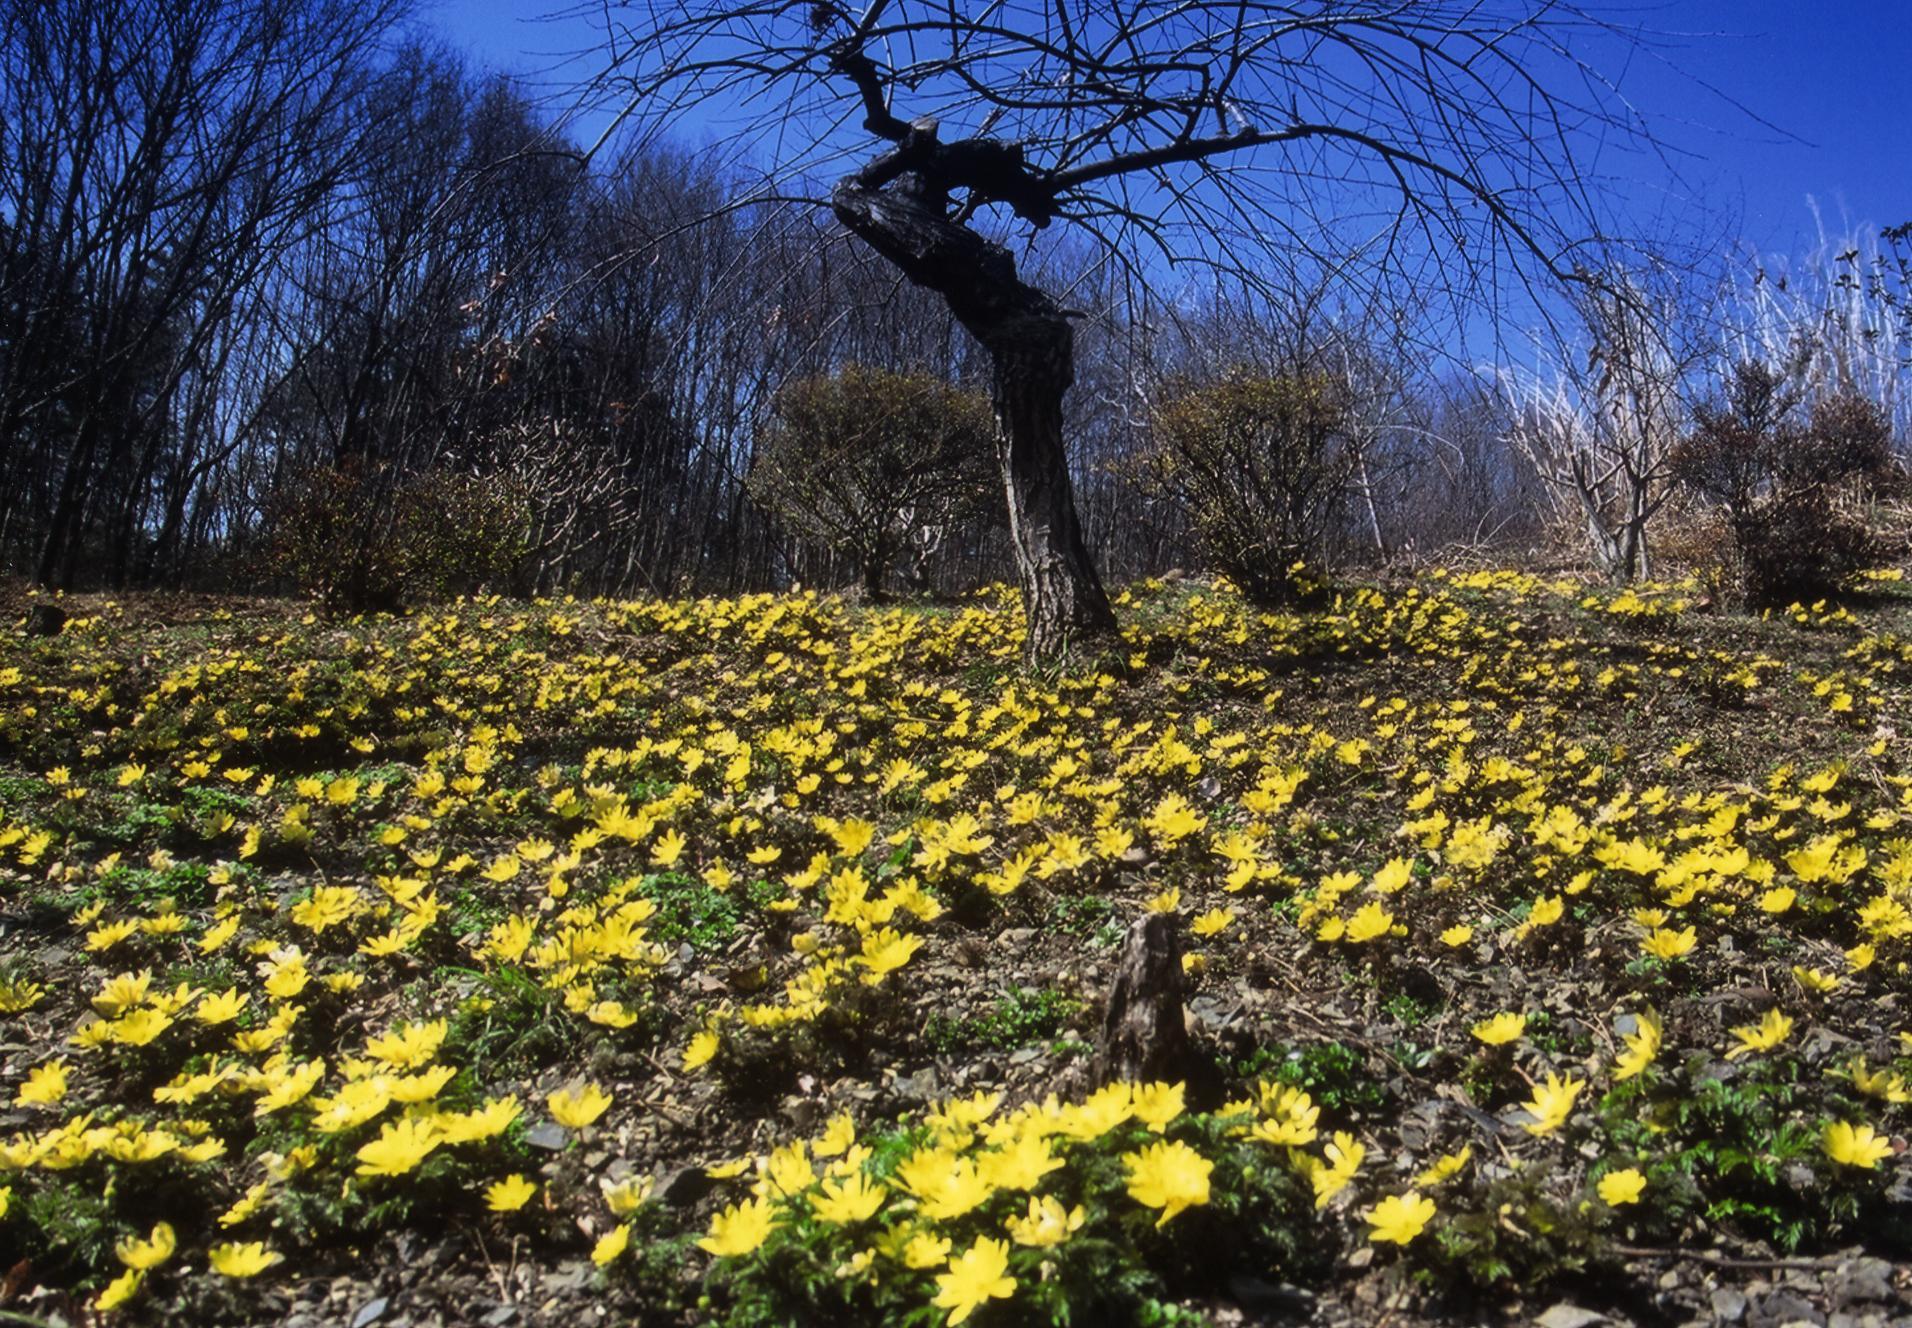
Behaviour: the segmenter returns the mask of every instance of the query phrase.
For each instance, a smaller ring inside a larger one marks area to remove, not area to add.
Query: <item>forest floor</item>
[[[1845,603],[1756,618],[1716,613],[1691,586],[1620,592],[1507,571],[1341,587],[1290,613],[1260,613],[1226,590],[1178,580],[1127,589],[1120,648],[1066,671],[1024,672],[1011,597],[995,590],[954,605],[863,608],[815,595],[621,603],[470,601],[395,618],[331,619],[292,604],[184,597],[70,598],[63,632],[33,638],[18,592],[0,657],[0,1323],[643,1324],[1669,1324],[1912,1324],[1912,592],[1884,573]],[[1125,934],[1151,911],[1175,918],[1196,1064],[1183,1082],[1096,1086],[1093,1046]]]

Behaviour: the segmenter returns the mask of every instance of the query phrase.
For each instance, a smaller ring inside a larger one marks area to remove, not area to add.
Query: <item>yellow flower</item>
[[[1317,1208],[1325,1208],[1334,1197],[1351,1182],[1365,1158],[1366,1147],[1347,1132],[1337,1131],[1324,1147],[1325,1162],[1313,1162],[1309,1174]]]
[[[1616,1082],[1623,1082],[1636,1076],[1655,1060],[1662,1044],[1663,1026],[1657,1014],[1651,1010],[1644,1010],[1635,1015],[1636,1031],[1622,1038],[1626,1049],[1615,1061],[1613,1076]]]
[[[250,1278],[283,1261],[283,1256],[275,1251],[267,1250],[261,1242],[236,1243],[230,1242],[214,1246],[208,1252],[208,1259],[213,1269],[224,1276],[237,1279]]]
[[[906,1267],[917,1270],[932,1268],[944,1263],[948,1258],[953,1243],[947,1238],[938,1237],[927,1231],[917,1231],[912,1233],[903,1248],[902,1259]]]
[[[1869,1124],[1854,1125],[1842,1121],[1828,1125],[1823,1140],[1824,1151],[1837,1164],[1868,1170],[1876,1169],[1879,1162],[1892,1154],[1892,1146],[1887,1138],[1877,1135]]]
[[[67,1080],[69,1067],[64,1061],[55,1060],[42,1063],[30,1072],[14,1099],[14,1106],[54,1106],[65,1097],[68,1085]]]
[[[367,1055],[395,1068],[410,1069],[427,1064],[435,1057],[448,1031],[447,1020],[439,1019],[427,1022],[412,1022],[401,1025],[385,1034],[368,1040],[365,1049]]]
[[[537,1185],[522,1175],[515,1173],[488,1186],[485,1193],[487,1207],[490,1211],[500,1213],[513,1212],[523,1208],[536,1192]]]
[[[1815,994],[1828,994],[1840,985],[1841,979],[1835,975],[1826,974],[1814,969],[1809,969],[1799,966],[1794,966],[1791,971],[1795,979],[1804,989]]]
[[[597,1120],[614,1101],[613,1096],[604,1092],[594,1084],[586,1084],[582,1089],[552,1092],[546,1100],[552,1117],[562,1126],[573,1129],[583,1129]]]
[[[145,1275],[143,1271],[135,1268],[128,1268],[106,1286],[94,1302],[94,1308],[101,1312],[110,1312],[123,1306],[136,1294],[142,1284]]]
[[[1185,1086],[1179,1082],[1173,1084],[1157,1082],[1133,1087],[1131,1095],[1131,1114],[1155,1133],[1161,1133],[1165,1126],[1181,1116],[1185,1108]]]
[[[736,1257],[751,1253],[761,1246],[776,1223],[769,1200],[760,1198],[729,1207],[713,1215],[709,1234],[698,1241],[698,1246],[715,1256]]]
[[[241,992],[234,986],[222,993],[203,998],[194,1010],[194,1018],[204,1025],[215,1026],[231,1021],[241,1013],[249,1001],[249,996]]]
[[[1394,916],[1377,902],[1371,901],[1358,910],[1347,920],[1345,938],[1350,943],[1359,944],[1368,942],[1388,934],[1395,922]]]
[[[1411,1190],[1405,1194],[1384,1198],[1364,1215],[1371,1228],[1369,1239],[1373,1242],[1385,1242],[1405,1245],[1420,1235],[1437,1210],[1434,1201]]]
[[[827,1223],[839,1225],[866,1220],[877,1212],[887,1196],[886,1187],[858,1173],[840,1181],[827,1178],[822,1184],[820,1193],[812,1196],[810,1202],[818,1218]]]
[[[1729,1030],[1737,1040],[1737,1044],[1725,1053],[1726,1059],[1733,1060],[1752,1053],[1772,1050],[1787,1039],[1794,1028],[1794,1021],[1776,1008],[1767,1013],[1759,1025],[1740,1026]]]
[[[438,1147],[441,1137],[434,1122],[416,1117],[386,1123],[378,1138],[361,1147],[356,1154],[360,1161],[356,1174],[363,1176],[398,1176],[408,1174]]]
[[[1146,910],[1151,913],[1164,914],[1172,914],[1178,910],[1181,902],[1181,892],[1179,887],[1173,887],[1151,897],[1145,904]]]
[[[1686,955],[1696,946],[1696,930],[1691,926],[1678,931],[1668,928],[1657,928],[1642,940],[1642,948],[1646,953],[1663,960],[1670,960]]]
[[[1433,1186],[1443,1183],[1457,1174],[1471,1159],[1471,1145],[1464,1145],[1459,1152],[1441,1156],[1414,1179],[1415,1186]]]
[[[115,1251],[120,1262],[128,1269],[143,1273],[162,1266],[176,1250],[175,1232],[169,1223],[159,1222],[144,1241],[134,1237],[123,1238],[117,1243]]]
[[[1026,1216],[1008,1219],[1007,1230],[1017,1244],[1037,1248],[1050,1248],[1060,1244],[1081,1228],[1086,1220],[1085,1210],[1080,1205],[1066,1210],[1058,1200],[1050,1196],[1030,1196]]]
[[[688,1072],[701,1068],[714,1058],[721,1046],[721,1036],[714,1030],[707,1029],[693,1035],[682,1057],[681,1069]]]
[[[648,1176],[628,1176],[621,1180],[601,1179],[599,1183],[600,1190],[612,1214],[621,1217],[627,1217],[649,1199],[653,1188],[653,1179]]]
[[[1474,930],[1471,926],[1464,924],[1457,924],[1444,930],[1440,935],[1441,942],[1451,948],[1457,948],[1468,943],[1474,937]]]
[[[1585,1083],[1568,1075],[1563,1079],[1549,1072],[1543,1085],[1535,1085],[1530,1100],[1522,1105],[1536,1120],[1523,1126],[1531,1135],[1542,1136],[1552,1133],[1566,1122]]]
[[[1599,1197],[1608,1204],[1616,1207],[1637,1202],[1644,1190],[1646,1182],[1642,1173],[1633,1168],[1610,1172],[1601,1178],[1597,1186]]]
[[[1485,1021],[1475,1024],[1471,1030],[1473,1037],[1489,1046],[1500,1046],[1517,1040],[1524,1036],[1527,1021],[1525,1015],[1515,1012],[1502,1012]]]
[[[1128,1194],[1138,1202],[1146,1206],[1163,1210],[1156,1224],[1159,1228],[1186,1208],[1209,1203],[1211,1162],[1183,1142],[1156,1142],[1137,1152],[1126,1154],[1121,1158],[1128,1170]]]
[[[1202,937],[1209,937],[1217,935],[1226,930],[1232,923],[1236,916],[1232,909],[1216,908],[1197,916],[1190,924],[1191,931],[1196,935]]]
[[[600,1268],[610,1263],[625,1252],[629,1244],[631,1233],[630,1223],[623,1223],[602,1237],[595,1243],[591,1255],[592,1263]]]
[[[966,1252],[950,1260],[948,1271],[936,1275],[938,1290],[932,1304],[952,1311],[947,1322],[952,1327],[965,1321],[976,1308],[992,1298],[1009,1298],[1017,1286],[1016,1279],[1007,1275],[1008,1243],[998,1239],[979,1237]]]

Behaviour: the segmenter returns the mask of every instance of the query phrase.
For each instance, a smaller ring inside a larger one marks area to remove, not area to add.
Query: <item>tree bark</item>
[[[1062,399],[1074,380],[1073,332],[1065,312],[1045,293],[1020,280],[1011,254],[949,217],[945,192],[915,171],[936,149],[932,127],[916,130],[900,148],[836,187],[831,204],[838,219],[915,283],[942,294],[956,319],[977,339],[991,358],[998,455],[1027,623],[1025,657],[1032,661],[1054,659],[1085,640],[1114,632],[1114,614],[1081,534],[1063,439]]]
[[[1114,1082],[1184,1082],[1191,1076],[1192,1060],[1183,1007],[1181,949],[1173,915],[1149,914],[1133,923],[1127,935],[1108,1001],[1091,1076],[1098,1085]]]

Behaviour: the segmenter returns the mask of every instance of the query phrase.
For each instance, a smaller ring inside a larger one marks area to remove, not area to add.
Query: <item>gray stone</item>
[[[363,1304],[351,1320],[351,1328],[367,1328],[381,1318],[388,1307],[388,1298],[379,1296]]]
[[[1735,1287],[1722,1287],[1713,1291],[1711,1297],[1711,1305],[1714,1315],[1723,1323],[1737,1323],[1743,1319],[1747,1311],[1748,1303],[1746,1295]]]
[[[1534,1328],[1596,1328],[1614,1323],[1607,1315],[1566,1302],[1562,1302],[1551,1307],[1534,1320]]]
[[[1754,1328],[1791,1328],[1795,1325],[1810,1325],[1814,1328],[1822,1328],[1826,1321],[1824,1316],[1802,1297],[1793,1292],[1780,1290],[1765,1297],[1752,1309],[1749,1319]]]
[[[1895,1299],[1892,1265],[1883,1259],[1861,1257],[1840,1265],[1826,1280],[1825,1290],[1835,1308],[1857,1304],[1884,1303]]]
[[[554,1152],[563,1151],[568,1141],[568,1136],[565,1130],[554,1122],[544,1122],[532,1128],[525,1136],[527,1144],[532,1147]]]

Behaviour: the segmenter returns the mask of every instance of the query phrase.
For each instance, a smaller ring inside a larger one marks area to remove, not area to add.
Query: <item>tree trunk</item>
[[[942,294],[956,319],[978,340],[992,359],[998,454],[1028,628],[1024,655],[1031,661],[1056,658],[1084,640],[1113,632],[1114,614],[1081,534],[1063,440],[1062,400],[1074,377],[1072,328],[1064,311],[1045,293],[1020,280],[1011,254],[948,217],[946,199],[916,176],[898,169],[892,156],[838,185],[832,197],[834,213],[844,225],[898,267],[910,281]]]

